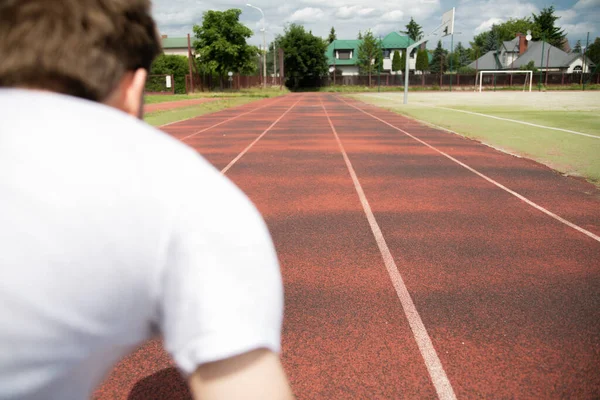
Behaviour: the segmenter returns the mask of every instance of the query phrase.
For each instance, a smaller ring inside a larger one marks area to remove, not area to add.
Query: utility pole
[[[266,89],[267,83],[267,79],[266,58],[266,38],[265,34],[266,30],[265,25],[265,16],[263,10],[260,8],[252,5],[248,3],[247,6],[258,10],[261,14],[263,18],[262,19],[262,23],[263,27],[261,30],[263,34],[263,85]]]
[[[589,44],[589,31],[587,34],[586,47],[583,54],[582,67],[582,73],[581,77],[582,81],[582,90],[585,91],[585,76],[584,78],[585,73],[586,61],[586,56]]]
[[[538,87],[540,92],[541,92],[542,84],[542,72],[544,57],[544,50],[545,40],[545,36],[543,33],[542,38],[542,44],[541,59],[539,76],[539,80]]]
[[[378,92],[380,92],[381,80],[381,65],[383,62],[383,56],[382,51],[383,53],[382,47],[381,34],[379,37],[379,53],[380,59],[378,63]]]
[[[451,48],[450,67],[450,85],[449,89],[451,93],[452,92],[453,74],[452,76],[453,68],[454,51],[453,48],[453,41],[454,33],[452,33],[451,38]]]

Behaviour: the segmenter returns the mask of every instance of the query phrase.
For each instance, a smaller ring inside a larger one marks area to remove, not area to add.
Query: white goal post
[[[529,83],[529,92],[533,91],[532,90],[532,85],[533,71],[527,70],[493,70],[489,71],[480,71],[476,78],[475,87],[479,81],[479,92],[482,92],[483,86],[483,74],[512,74],[519,73],[528,75]],[[527,85],[527,77],[525,83]],[[523,90],[525,92],[525,84]]]

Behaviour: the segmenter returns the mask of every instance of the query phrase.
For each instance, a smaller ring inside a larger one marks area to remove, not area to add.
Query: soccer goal
[[[482,92],[483,86],[483,78],[484,74],[488,74],[492,75],[499,74],[526,74],[526,78],[523,87],[523,91],[527,91],[526,90],[527,85],[529,85],[529,92],[533,91],[532,90],[532,82],[533,72],[529,70],[530,71],[524,70],[499,70],[495,71],[480,71],[476,78],[475,86],[477,87],[477,84],[479,84],[479,92]]]

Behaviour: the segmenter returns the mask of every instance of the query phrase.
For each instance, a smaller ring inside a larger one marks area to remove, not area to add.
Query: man
[[[278,357],[282,315],[282,286],[277,258],[265,224],[246,197],[194,151],[139,121],[145,80],[152,61],[161,48],[147,0],[0,0],[0,321],[0,399],[80,399],[89,396],[115,362],[158,331],[164,336],[165,346],[188,379],[193,395],[207,399],[264,398],[288,398],[292,395]]]

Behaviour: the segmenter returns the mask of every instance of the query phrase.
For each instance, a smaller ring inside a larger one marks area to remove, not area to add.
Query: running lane
[[[321,104],[321,95],[309,94],[243,158],[229,170],[228,176],[248,194],[264,216],[271,231],[281,262],[286,299],[282,358],[296,396],[300,399],[381,398],[435,398],[435,391],[387,273],[351,179]]]
[[[354,167],[392,254],[448,377],[458,398],[597,398],[600,394],[600,294],[600,242],[551,217],[430,148],[383,122],[387,121],[494,179],[596,235],[600,232],[600,202],[594,188],[582,182],[565,178],[538,164],[504,154],[452,134],[419,125],[401,116],[357,102],[328,96],[326,108]]]

